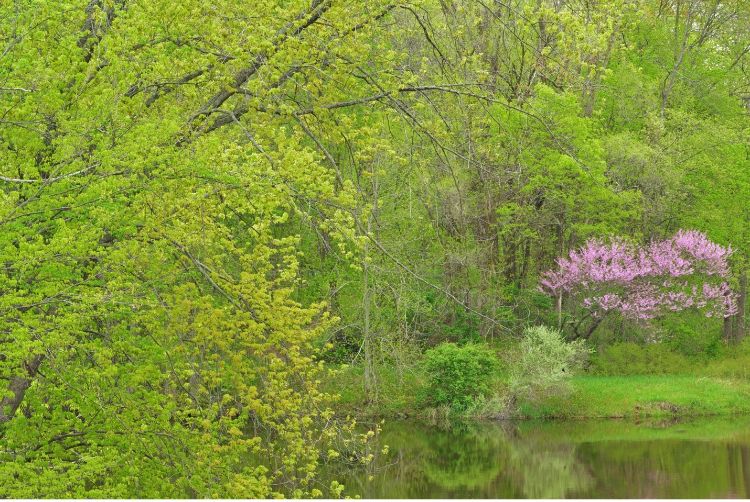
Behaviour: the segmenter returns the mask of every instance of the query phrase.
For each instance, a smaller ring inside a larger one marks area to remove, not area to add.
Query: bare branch
[[[76,176],[90,171],[98,165],[96,164],[86,168],[70,173],[51,178],[29,179],[13,178],[2,176],[0,176],[0,180],[9,183],[34,184],[36,183],[49,185],[50,184],[60,180]]]

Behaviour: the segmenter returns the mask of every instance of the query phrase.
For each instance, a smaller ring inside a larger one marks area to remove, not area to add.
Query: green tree
[[[21,0],[0,5],[0,156],[2,160],[0,308],[0,497],[263,497],[278,494],[301,496],[322,494],[315,473],[338,429],[332,425],[331,397],[317,389],[322,370],[314,346],[335,320],[319,297],[303,304],[295,298],[300,282],[299,232],[289,232],[289,221],[304,222],[327,235],[350,258],[355,252],[352,186],[340,183],[315,145],[306,117],[358,92],[353,68],[367,60],[378,21],[389,10],[385,2],[292,1],[213,2],[45,1]]]

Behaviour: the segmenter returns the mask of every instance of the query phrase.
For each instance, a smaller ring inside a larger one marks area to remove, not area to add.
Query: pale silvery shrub
[[[569,379],[582,365],[591,352],[583,340],[567,342],[559,331],[545,326],[534,326],[526,329],[516,358],[510,365],[509,371],[510,375],[509,382],[511,393],[516,398],[535,400],[554,394],[560,394],[569,392]]]

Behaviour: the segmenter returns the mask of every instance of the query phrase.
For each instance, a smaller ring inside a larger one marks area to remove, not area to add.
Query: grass
[[[526,418],[627,418],[650,417],[728,415],[750,414],[750,382],[710,377],[668,375],[650,376],[577,376],[572,379],[572,392],[566,396],[556,396],[536,404],[522,403],[519,407],[519,416]]]

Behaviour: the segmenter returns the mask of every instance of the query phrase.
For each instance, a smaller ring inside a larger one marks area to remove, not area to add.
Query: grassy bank
[[[640,441],[690,438],[692,440],[709,441],[732,440],[750,441],[748,434],[750,427],[750,414],[741,416],[681,417],[656,417],[640,419],[587,419],[583,428],[580,420],[527,420],[514,422],[514,432],[520,439],[532,438],[536,442],[549,445],[557,443],[580,443],[606,441]]]
[[[559,418],[564,419],[603,418],[674,417],[750,414],[750,381],[701,376],[661,375],[637,376],[604,376],[582,375],[571,378],[571,392],[566,395],[553,396],[536,403],[523,402],[511,404],[505,399],[491,400],[465,414],[465,418]],[[380,368],[379,375],[380,390],[377,404],[369,405],[364,399],[362,370],[358,367],[349,367],[326,382],[327,390],[341,395],[338,412],[357,416],[410,417],[428,417],[445,411],[421,409],[418,398],[423,380],[419,374],[412,372],[400,373],[389,367]]]
[[[570,395],[550,398],[538,404],[522,403],[519,407],[518,416],[534,418],[608,418],[674,416],[726,415],[750,413],[750,383],[744,381],[695,376],[660,375],[660,376],[578,376],[572,379],[572,391]]]

